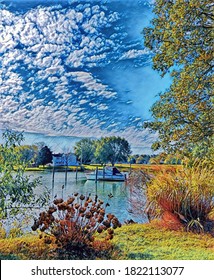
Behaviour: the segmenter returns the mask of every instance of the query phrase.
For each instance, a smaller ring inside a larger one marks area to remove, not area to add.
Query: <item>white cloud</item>
[[[70,73],[70,76],[72,76],[74,81],[80,82],[82,84],[81,88],[82,87],[86,88],[90,93],[92,91],[96,93],[97,96],[103,95],[106,98],[111,98],[115,96],[117,94],[114,92],[109,90],[107,86],[102,84],[101,82],[93,77],[91,73],[80,71],[82,72],[78,71],[76,72]]]
[[[150,53],[152,52],[147,49],[139,50],[133,49],[131,50],[130,50],[124,53],[120,58],[120,60],[129,59],[133,59],[141,57],[144,55],[152,54]]]

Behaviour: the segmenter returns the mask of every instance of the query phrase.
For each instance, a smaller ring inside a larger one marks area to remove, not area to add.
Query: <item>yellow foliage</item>
[[[150,218],[160,217],[163,218],[166,213],[174,215],[174,219],[179,218],[184,225],[200,223],[200,226],[207,226],[207,222],[209,222],[211,213],[214,211],[214,182],[213,171],[211,168],[199,166],[195,166],[193,167],[187,167],[182,170],[177,169],[173,172],[166,172],[163,170],[156,175],[149,185],[147,191],[148,206],[147,209],[149,215],[150,213]]]
[[[0,252],[7,255],[10,254],[16,255],[22,259],[28,260],[33,259],[53,259],[54,257],[53,253],[51,253],[56,247],[54,240],[53,240],[52,244],[45,244],[44,240],[40,239],[38,235],[25,235],[27,236],[16,238],[10,238],[0,239]]]
[[[1,223],[0,226],[0,239],[2,239],[6,238],[6,232]]]

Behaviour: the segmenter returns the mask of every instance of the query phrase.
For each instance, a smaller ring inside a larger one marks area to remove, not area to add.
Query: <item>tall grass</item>
[[[212,216],[214,212],[214,187],[213,168],[209,167],[204,167],[200,165],[190,167],[186,167],[181,170],[177,169],[172,172],[168,172],[163,170],[160,172],[149,182],[147,192],[147,207],[146,211],[151,219],[157,218],[161,218],[166,221],[179,225],[185,226],[186,230],[191,230],[199,232],[206,230],[211,230],[212,226]]]

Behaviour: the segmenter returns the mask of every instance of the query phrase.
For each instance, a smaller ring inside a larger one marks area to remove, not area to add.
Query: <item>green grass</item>
[[[28,167],[24,170],[29,171],[48,171],[48,170],[52,171],[53,167],[52,166],[48,167],[50,166],[40,166],[38,167]],[[81,166],[68,166],[67,171],[76,171],[77,168],[79,172],[81,170]],[[60,167],[55,167],[55,171],[65,171],[65,167],[63,166],[58,166]]]
[[[133,225],[126,225],[116,231],[113,241],[118,250],[117,259],[130,260],[144,259],[151,260],[214,260],[214,239],[211,235],[205,234],[195,234],[187,232],[167,230],[156,226],[157,225],[147,224],[142,225],[138,224]]]
[[[161,165],[141,164],[132,164],[130,169],[130,164],[126,163],[128,164],[122,163],[124,164],[115,164],[115,165],[120,171],[124,172],[128,172],[131,170],[144,170],[150,172],[163,170],[174,168],[179,168],[182,166],[178,165]],[[96,170],[96,167],[98,167],[98,169],[103,169],[103,166],[100,164],[83,164],[81,168],[81,166],[68,166],[68,171],[76,171],[77,168],[79,172],[83,168],[84,170],[91,171]],[[41,166],[37,167],[30,167],[26,168],[26,171],[40,171],[51,170],[54,168],[51,166]],[[62,170],[63,172],[65,169],[65,167],[61,166],[63,167],[58,166],[60,167],[56,167],[57,172],[58,171]]]
[[[174,231],[162,228],[157,224],[153,222],[152,224],[141,224],[125,225],[115,230],[115,235],[112,241],[115,247],[114,253],[112,258],[122,260],[192,260],[214,260],[214,238],[208,234],[196,234],[188,232]],[[20,259],[52,259],[51,252],[52,248],[45,245],[41,239],[34,235],[28,235],[17,238],[6,238],[0,239],[0,258],[5,259],[15,258]]]

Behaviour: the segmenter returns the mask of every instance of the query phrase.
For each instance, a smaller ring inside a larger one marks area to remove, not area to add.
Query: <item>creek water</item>
[[[37,189],[37,193],[43,193],[46,187],[49,190],[52,201],[56,197],[66,199],[74,193],[77,192],[80,194],[87,195],[90,193],[92,198],[97,195],[99,199],[103,200],[105,204],[108,203],[109,205],[106,210],[106,213],[112,213],[123,223],[128,220],[132,220],[139,223],[143,223],[147,221],[147,217],[143,212],[143,208],[145,204],[145,199],[144,195],[140,192],[136,193],[130,185],[126,182],[120,182],[98,181],[96,184],[95,181],[91,181],[87,180],[85,175],[82,171],[77,174],[77,179],[75,172],[67,172],[67,180],[65,180],[65,172],[55,172],[54,181],[54,185],[52,181],[53,175],[51,171],[39,171],[35,172],[28,172],[25,174],[34,178],[39,177],[42,183]]]

